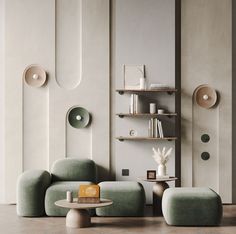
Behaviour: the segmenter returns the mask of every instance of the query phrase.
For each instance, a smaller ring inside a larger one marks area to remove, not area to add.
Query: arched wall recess
[[[82,77],[82,32],[82,0],[55,0],[55,16],[56,14],[55,23],[55,61],[56,69],[55,73],[56,77],[56,81],[59,86],[64,89],[69,90],[75,89],[81,81]]]
[[[73,106],[68,110],[66,115],[65,132],[65,153],[66,157],[69,157],[90,158],[92,154],[92,138],[93,130],[91,126],[89,126],[89,125],[91,121],[91,116],[89,112],[84,108],[76,106]],[[79,156],[78,154],[79,151]]]
[[[46,71],[40,66],[35,64],[31,64],[33,65],[30,65],[24,70],[23,77],[25,81],[29,86],[34,87],[39,87],[43,86],[46,82],[47,78]]]

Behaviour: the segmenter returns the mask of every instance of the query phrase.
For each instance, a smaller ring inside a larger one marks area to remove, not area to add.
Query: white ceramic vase
[[[166,176],[166,165],[162,164],[159,164],[158,167],[158,176]]]

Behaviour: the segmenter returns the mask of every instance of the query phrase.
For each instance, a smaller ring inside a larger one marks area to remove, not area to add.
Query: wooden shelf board
[[[152,117],[159,116],[177,116],[177,113],[166,113],[160,114],[154,113],[156,114],[144,113],[138,113],[134,114],[126,113],[118,113],[115,115],[119,116],[134,117],[143,117],[148,116],[146,117],[150,117],[154,116]]]
[[[133,141],[140,140],[175,140],[178,138],[176,137],[169,137],[159,138],[143,137],[125,137],[119,136],[121,137],[116,137],[116,139],[121,141],[128,140],[135,140]]]
[[[129,93],[142,93],[157,92],[177,92],[177,89],[173,88],[164,88],[160,89],[152,89],[142,90],[122,89],[117,89],[116,92]]]

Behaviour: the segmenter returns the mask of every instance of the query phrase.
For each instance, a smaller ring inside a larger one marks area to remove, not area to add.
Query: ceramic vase
[[[165,176],[166,174],[166,165],[162,164],[159,164],[158,169],[158,176]]]

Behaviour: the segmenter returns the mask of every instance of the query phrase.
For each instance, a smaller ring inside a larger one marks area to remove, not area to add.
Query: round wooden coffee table
[[[91,218],[89,214],[88,209],[90,209],[108,206],[113,204],[114,203],[110,200],[106,199],[100,199],[100,203],[77,203],[78,199],[74,199],[72,203],[70,203],[66,200],[59,200],[55,202],[55,205],[61,207],[70,209],[66,217],[66,226],[72,228],[83,228],[91,226]]]
[[[141,180],[149,182],[155,182],[155,184],[153,186],[153,215],[162,215],[162,198],[164,191],[170,186],[166,183],[169,181],[173,181],[179,179],[176,177],[170,177],[168,178],[158,178],[154,179],[140,178]]]

